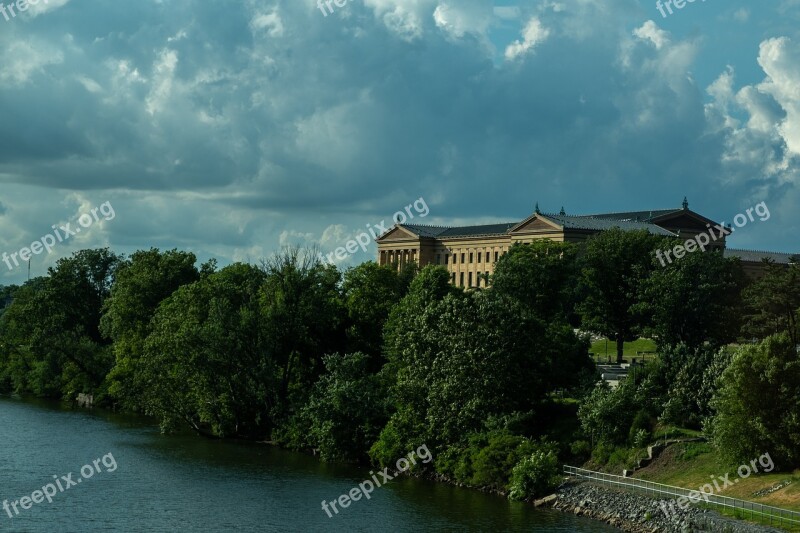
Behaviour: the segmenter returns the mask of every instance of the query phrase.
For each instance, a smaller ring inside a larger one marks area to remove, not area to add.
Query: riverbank
[[[18,499],[45,485],[55,474],[80,473],[80,467],[95,458],[111,452],[119,467],[114,472],[95,476],[49,502],[34,506],[11,518],[0,508],[0,531],[24,531],[30,533],[49,533],[55,531],[235,531],[245,533],[289,531],[369,531],[388,523],[393,532],[484,531],[555,533],[614,533],[612,528],[582,517],[534,508],[530,505],[404,475],[376,489],[369,500],[363,498],[329,518],[320,505],[350,491],[363,480],[370,479],[370,470],[350,465],[324,463],[308,455],[253,443],[200,438],[188,431],[163,436],[150,418],[101,410],[70,409],[66,404],[35,399],[21,400],[0,396],[4,464],[0,501]]]
[[[715,512],[690,506],[686,511],[674,506],[674,514],[667,518],[660,503],[670,500],[650,498],[640,495],[598,486],[586,481],[568,481],[560,487],[555,496],[547,503],[551,508],[563,512],[594,519],[632,533],[678,533],[699,531],[741,533],[780,533],[781,530],[724,517]]]

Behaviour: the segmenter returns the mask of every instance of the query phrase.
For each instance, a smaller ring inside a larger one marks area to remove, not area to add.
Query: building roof
[[[783,253],[775,252],[748,250],[726,248],[724,252],[724,257],[734,257],[738,258],[742,261],[751,262],[761,262],[764,258],[768,258],[778,264],[788,264],[792,263],[792,257],[795,256],[800,257],[800,254]]]
[[[616,228],[628,231],[641,230],[646,230],[652,234],[657,235],[675,237],[675,234],[655,224],[630,220],[610,218],[604,218],[596,216],[578,216],[542,214],[543,217],[557,223],[567,229],[577,229],[597,231],[601,231]]]
[[[510,229],[518,223],[500,223],[502,224],[479,225],[475,226],[455,227],[450,228],[439,236],[441,237],[471,237],[476,236],[499,235],[507,234],[509,229]]]
[[[675,234],[661,227],[651,223],[593,217],[589,216],[578,216],[541,214],[542,217],[568,229],[599,231],[611,229],[616,227],[628,231],[644,229],[655,235],[668,236],[675,236]],[[475,237],[501,235],[507,235],[510,229],[519,224],[518,222],[458,227],[434,226],[407,224],[402,224],[401,227],[410,231],[419,237],[440,238]]]
[[[499,224],[482,225],[459,227],[431,226],[422,225],[404,224],[400,226],[405,229],[409,230],[421,237],[449,238],[456,237],[473,237],[495,235],[504,235],[517,223],[503,223]]]
[[[684,201],[683,208],[677,208],[654,210],[611,213],[603,213],[592,215],[567,215],[563,212],[556,214],[540,213],[537,206],[536,215],[559,225],[566,229],[593,231],[602,231],[614,228],[618,228],[628,231],[645,230],[654,235],[672,237],[679,236],[652,221],[667,216],[687,212],[704,220],[709,220],[688,210],[688,202]],[[511,229],[534,217],[532,216],[520,222],[457,227],[447,226],[433,226],[410,224],[403,224],[402,227],[420,237],[437,238],[475,237],[507,235]],[[780,259],[787,263],[790,254],[776,254],[787,256]]]
[[[610,219],[623,221],[627,220],[632,221],[648,222],[654,219],[664,216],[678,213],[684,210],[681,208],[676,209],[668,209],[645,211],[640,211],[613,213],[604,213],[592,215],[586,215],[595,218]]]
[[[412,232],[417,235],[421,237],[438,237],[443,232],[451,228],[444,226],[434,226],[411,224],[401,224],[399,226]]]

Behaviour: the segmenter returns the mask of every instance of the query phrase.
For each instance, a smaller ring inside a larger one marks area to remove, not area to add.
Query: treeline
[[[450,286],[448,273],[440,267],[394,269],[369,262],[343,272],[319,262],[313,252],[288,249],[257,266],[239,263],[220,269],[213,261],[199,266],[193,253],[150,249],[123,258],[106,249],[82,251],[58,262],[45,277],[0,290],[0,391],[73,400],[78,393],[93,394],[97,404],[156,416],[165,432],[185,426],[207,436],[269,440],[294,449],[313,449],[328,461],[369,461],[389,466],[412,450],[427,444],[436,460],[427,466],[442,478],[508,492],[526,499],[546,492],[557,477],[559,462],[608,455],[617,447],[646,443],[659,420],[707,429],[731,457],[769,452],[779,465],[797,465],[796,423],[800,396],[800,364],[795,350],[800,292],[797,268],[773,267],[765,279],[749,286],[738,263],[717,253],[694,253],[664,268],[655,261],[654,251],[673,243],[646,233],[612,230],[580,246],[546,241],[514,246],[498,263],[489,289],[465,291]],[[621,359],[623,342],[645,334],[658,339],[661,358],[613,392],[600,384],[580,330],[599,332],[617,341]],[[763,345],[750,346],[733,355],[724,347],[738,340],[772,336]],[[746,396],[757,387],[775,392],[769,403]],[[738,422],[765,419],[748,431],[735,431]],[[774,414],[776,406],[795,417]]]

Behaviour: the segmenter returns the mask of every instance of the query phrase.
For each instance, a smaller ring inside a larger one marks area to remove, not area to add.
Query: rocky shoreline
[[[666,516],[662,503],[671,501],[664,499],[655,499],[632,493],[599,486],[587,481],[566,481],[552,497],[548,497],[543,503],[557,510],[598,520],[628,532],[647,533],[673,532],[678,533],[707,531],[737,533],[746,533],[781,532],[781,530],[765,526],[761,526],[722,516],[715,512],[690,506],[686,511],[671,505],[671,516]]]

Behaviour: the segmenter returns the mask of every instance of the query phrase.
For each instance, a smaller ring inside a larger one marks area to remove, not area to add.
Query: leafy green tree
[[[32,300],[34,294],[43,287],[45,279],[40,277],[30,280],[20,287],[11,286],[2,288],[2,309],[0,309],[0,392],[7,393],[15,391],[20,393],[30,390],[29,381],[31,371],[30,364],[32,360],[29,354],[27,340],[24,335],[28,328],[22,308],[24,303]],[[4,316],[5,311],[10,308],[13,301],[18,295],[21,299],[14,312]]]
[[[123,402],[127,408],[138,409],[142,392],[137,385],[136,372],[144,350],[144,343],[151,330],[151,321],[160,303],[181,286],[195,282],[199,279],[199,272],[195,266],[196,258],[194,254],[175,250],[162,252],[155,248],[145,251],[137,251],[130,258],[119,265],[110,295],[105,304],[104,314],[101,319],[101,331],[114,342],[113,347],[116,363],[109,377],[111,394]]]
[[[390,393],[394,411],[389,421],[370,451],[370,457],[379,464],[390,464],[410,450],[426,443],[428,436],[425,420],[427,413],[427,374],[432,365],[439,343],[434,333],[439,317],[439,308],[436,304],[450,294],[464,294],[450,285],[450,276],[445,268],[430,265],[423,268],[410,284],[409,291],[392,310],[384,328],[385,351],[388,361],[383,370],[392,385]]]
[[[388,420],[389,416],[388,384],[382,376],[371,373],[369,356],[361,352],[347,355],[332,354],[324,358],[326,371],[314,386],[307,405],[303,409],[303,416],[309,420],[309,439],[314,447],[318,448],[322,459],[328,461],[356,462],[366,459],[369,448],[376,439]]]
[[[393,392],[398,410],[403,406],[409,407],[414,416],[424,415],[426,407],[425,399],[426,393],[425,377],[431,367],[439,343],[435,335],[431,335],[439,319],[439,310],[436,304],[441,301],[449,294],[456,294],[460,292],[450,285],[448,272],[442,267],[426,266],[412,282],[408,294],[392,309],[384,328],[385,350],[388,360],[388,364],[385,370],[394,382]]]
[[[565,322],[549,322],[534,314],[520,303],[489,291],[469,293],[466,297],[448,296],[441,302],[437,325],[428,333],[437,339],[439,346],[431,366],[425,370],[427,418],[433,434],[447,443],[457,442],[466,434],[483,430],[485,421],[493,417],[511,413],[533,411],[556,388],[567,387],[576,376],[566,376],[558,370],[560,364],[583,360],[589,364],[586,346]]]
[[[444,268],[425,268],[414,281],[409,293],[392,313],[386,329],[387,351],[395,381],[393,392],[397,407],[375,450],[382,453],[395,449],[397,443],[410,444],[421,440],[442,449],[454,445],[464,446],[470,435],[484,430],[488,420],[510,414],[530,412],[539,406],[555,388],[562,387],[577,377],[561,375],[558,364],[583,359],[588,366],[587,346],[563,320],[550,322],[534,313],[529,306],[492,290],[465,293],[451,288]]]
[[[5,310],[11,303],[13,299],[14,292],[20,288],[14,284],[9,286],[0,286],[0,318]]]
[[[341,277],[335,267],[324,265],[317,260],[313,251],[305,251],[295,248],[287,248],[261,265],[266,277],[260,292],[262,311],[264,315],[268,348],[280,370],[279,400],[282,414],[305,404],[310,389],[324,370],[323,355],[330,353],[343,353],[346,346],[346,312],[340,289]]]
[[[714,442],[724,457],[732,463],[741,464],[768,452],[778,469],[790,470],[800,467],[800,358],[795,344],[786,332],[766,338],[761,344],[744,346],[736,353],[719,381],[720,387],[711,404],[717,413],[708,428]]]
[[[497,263],[492,280],[492,290],[518,300],[538,313],[552,319],[556,317],[568,317],[571,313],[578,270],[576,260],[577,249],[575,245],[547,240],[538,240],[526,245],[515,244]]]
[[[762,338],[775,333],[786,332],[795,344],[800,343],[800,265],[796,262],[789,266],[778,265],[773,262],[767,262],[767,274],[755,282],[745,291],[744,299],[748,306],[749,312],[746,319],[745,330],[746,334]]]
[[[262,270],[237,262],[194,283],[182,286],[159,305],[136,374],[137,388],[143,391],[142,401],[146,412],[158,418],[164,431],[173,429],[185,423],[198,432],[223,437],[235,436],[249,438],[268,436],[273,426],[272,414],[277,401],[278,383],[276,366],[265,335],[264,319],[258,293],[266,277]]]
[[[48,276],[31,282],[22,289],[15,292],[15,298],[2,316],[2,336],[7,347],[14,354],[15,380],[14,389],[54,398],[71,397],[81,392],[98,394],[101,399],[104,393],[104,381],[113,361],[108,340],[104,338],[99,329],[101,310],[110,290],[119,258],[107,249],[77,251],[70,257],[59,260],[56,265],[48,270]]]
[[[636,340],[643,327],[641,318],[634,310],[639,301],[642,284],[654,269],[653,253],[661,240],[645,231],[625,231],[615,228],[603,232],[588,240],[582,260],[582,285],[584,298],[578,308],[583,320],[583,328],[603,334],[616,342],[618,362],[623,362],[623,342]]]
[[[647,331],[657,339],[660,347],[683,345],[696,350],[709,343],[712,351],[736,340],[741,324],[742,291],[747,282],[738,259],[727,259],[719,252],[696,253],[689,254],[664,267],[656,268],[641,285],[641,295],[639,304],[633,306],[637,313],[646,316],[650,326]]]
[[[718,379],[731,359],[726,349],[716,349],[711,345],[691,348],[683,344],[665,347],[660,354],[661,364],[660,369],[664,373],[662,382],[667,386],[662,419],[668,423],[683,427],[700,428],[705,420],[713,414],[711,403]]]
[[[383,341],[383,329],[391,310],[405,294],[405,288],[396,270],[390,266],[380,266],[373,262],[365,262],[345,272],[342,290],[350,324],[347,331],[349,347],[351,351],[361,351],[371,356],[373,371],[378,371],[384,362],[381,356]]]

